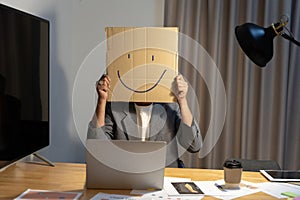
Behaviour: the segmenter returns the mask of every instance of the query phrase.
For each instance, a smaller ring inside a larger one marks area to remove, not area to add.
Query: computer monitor
[[[0,170],[20,159],[37,151],[49,145],[49,21],[0,3]]]

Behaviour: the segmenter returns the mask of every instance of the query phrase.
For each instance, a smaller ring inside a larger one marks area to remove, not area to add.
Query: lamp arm
[[[280,35],[282,36],[282,37],[290,41],[299,46],[300,46],[300,42],[296,40],[292,37],[289,35],[285,33],[284,33]]]

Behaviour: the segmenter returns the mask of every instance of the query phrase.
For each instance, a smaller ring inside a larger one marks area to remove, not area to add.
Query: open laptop
[[[166,142],[162,141],[150,141],[110,140],[88,139],[86,142],[87,151],[86,152],[86,162],[87,166],[86,171],[86,188],[103,189],[163,189],[164,171],[166,160]]]

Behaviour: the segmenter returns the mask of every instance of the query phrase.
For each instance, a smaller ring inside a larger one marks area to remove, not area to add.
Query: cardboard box
[[[173,102],[177,100],[172,92],[172,84],[178,73],[178,27],[106,27],[107,47],[107,57],[106,61],[107,65],[107,73],[111,79],[111,90],[109,93],[108,101],[143,102]]]

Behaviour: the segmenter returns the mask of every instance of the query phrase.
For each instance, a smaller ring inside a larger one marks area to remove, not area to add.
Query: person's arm
[[[88,129],[87,138],[90,139],[107,139],[112,138],[111,132],[110,132],[106,130],[110,128],[105,128],[106,126],[111,127],[113,126],[113,122],[108,119],[106,119],[107,99],[110,86],[110,79],[107,75],[103,75],[100,79],[100,80],[96,82],[96,89],[98,96],[97,104],[96,107],[95,112],[91,121],[89,124]]]
[[[177,136],[178,139],[180,144],[186,149],[190,152],[195,152],[199,151],[202,146],[202,138],[201,134],[200,129],[195,121],[188,104],[186,97],[188,90],[188,84],[181,75],[179,75],[174,79],[174,84],[175,88],[174,89],[177,100],[179,106],[181,119],[180,122],[179,130]]]
[[[96,84],[96,88],[98,96],[97,104],[95,112],[96,122],[96,127],[101,127],[105,125],[105,111],[108,94],[110,86],[110,80],[109,76],[105,75],[104,74]]]
[[[175,79],[175,96],[177,97],[177,101],[179,105],[182,118],[182,122],[186,124],[188,126],[192,126],[193,120],[193,116],[188,105],[188,103],[186,97],[188,89],[188,85],[187,83],[182,76],[183,75],[178,75]]]

